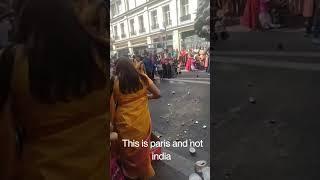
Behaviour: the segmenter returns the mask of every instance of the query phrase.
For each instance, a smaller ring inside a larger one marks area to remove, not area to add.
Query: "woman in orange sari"
[[[120,58],[116,64],[116,74],[113,89],[113,97],[117,105],[116,108],[115,117],[113,121],[114,127],[119,136],[119,153],[122,169],[126,177],[130,179],[147,179],[155,174],[154,170],[151,164],[150,153],[150,147],[141,147],[141,142],[142,140],[150,142],[151,130],[151,119],[148,104],[148,99],[156,99],[160,97],[160,92],[151,79],[147,75],[140,73],[128,59]],[[128,147],[127,144],[122,140],[138,141],[140,144],[136,147]],[[148,96],[148,90],[152,94]]]

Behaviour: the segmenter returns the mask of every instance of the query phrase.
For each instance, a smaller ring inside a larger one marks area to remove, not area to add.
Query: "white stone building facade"
[[[112,54],[117,53],[118,55],[139,54],[146,49],[150,50],[169,49],[180,49],[186,46],[183,41],[186,37],[194,35],[194,22],[196,15],[198,4],[198,0],[111,0],[110,5],[110,28],[112,44]]]

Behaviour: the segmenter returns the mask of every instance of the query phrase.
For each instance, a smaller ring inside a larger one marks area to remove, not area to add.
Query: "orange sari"
[[[132,178],[141,177],[145,178],[154,176],[155,172],[151,164],[150,151],[150,147],[141,147],[141,142],[142,140],[150,142],[151,132],[151,117],[149,112],[147,92],[147,88],[153,83],[152,80],[145,75],[148,79],[148,84],[145,84],[143,88],[135,93],[131,94],[123,94],[120,92],[118,79],[115,79],[114,87],[113,96],[115,100],[118,104],[115,114],[114,122],[113,123],[117,133],[119,134],[119,138],[118,142],[119,146],[119,153],[120,159],[122,166],[123,171],[125,175]],[[140,142],[139,147],[125,147],[122,141],[123,139]]]

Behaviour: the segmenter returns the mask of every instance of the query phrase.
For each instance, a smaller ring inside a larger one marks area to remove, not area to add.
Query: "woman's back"
[[[106,145],[108,141],[106,137],[108,124],[109,99],[110,95],[107,90],[109,77],[107,72],[110,68],[105,61],[105,52],[108,42],[103,37],[105,30],[103,22],[108,13],[104,6],[104,1],[96,0],[92,1],[54,0],[30,0],[21,2],[21,8],[18,13],[16,29],[16,41],[10,98],[12,102],[11,108],[14,116],[13,120],[24,129],[21,143],[23,148],[17,165],[19,169],[14,173],[20,176],[16,179],[37,180],[67,180],[72,179],[83,180],[108,179],[109,172],[107,167],[109,150]]]
[[[118,103],[117,116],[116,128],[120,131],[131,131],[128,133],[122,132],[119,134],[128,134],[128,138],[133,138],[137,135],[135,131],[147,133],[151,129],[149,129],[151,121],[148,104],[147,89],[150,84],[154,82],[150,79],[147,75],[143,74],[148,81],[148,84],[144,84],[142,89],[138,90],[137,92],[126,94],[121,93],[119,85],[119,80],[116,78],[114,86],[114,95],[117,102]]]
[[[113,89],[113,96],[116,104],[115,117],[112,122],[117,133],[118,133],[119,157],[122,164],[122,169],[125,175],[131,179],[148,179],[155,174],[151,164],[150,153],[149,147],[126,148],[124,144],[120,140],[125,139],[139,141],[143,140],[149,142],[150,140],[152,130],[151,123],[151,118],[148,105],[148,99],[155,99],[160,97],[160,92],[151,79],[145,74],[139,73],[132,63],[126,58],[118,58],[116,65],[116,70]],[[149,90],[150,94],[147,94]]]
[[[41,180],[88,179],[107,179],[107,152],[105,135],[106,129],[107,119],[109,115],[107,109],[107,94],[105,89],[95,90],[83,97],[78,99],[73,99],[68,102],[59,102],[50,104],[40,103],[37,99],[33,98],[29,89],[28,59],[24,52],[23,47],[19,46],[17,50],[13,75],[12,84],[13,109],[15,113],[15,120],[19,122],[24,128],[26,133],[22,143],[24,147],[22,152],[21,167],[21,171],[20,175],[25,179]]]

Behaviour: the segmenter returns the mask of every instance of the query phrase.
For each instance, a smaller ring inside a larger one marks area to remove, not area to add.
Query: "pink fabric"
[[[270,0],[260,0],[260,13],[268,13],[269,11],[269,3],[268,5],[269,1]]]
[[[164,60],[164,64],[166,64],[166,65],[170,63],[170,61],[174,60],[171,58],[165,58]]]
[[[206,57],[204,67],[207,68],[208,66],[208,57]]]
[[[191,71],[192,59],[194,58],[190,57],[187,59],[186,65],[186,69],[187,71]]]
[[[163,57],[160,62],[162,64],[166,64],[167,59]]]
[[[152,153],[150,154],[150,158],[153,160],[157,161],[161,159],[158,158],[154,159],[152,159],[152,154],[157,154],[158,155],[162,154],[162,152],[161,147],[153,147],[151,150]]]
[[[117,162],[116,158],[112,158],[110,162],[110,172],[111,180],[125,180],[125,178],[120,167]]]
[[[180,53],[181,56],[186,56],[187,54],[188,53],[184,50],[183,49]]]
[[[247,0],[247,2],[245,8],[244,13],[240,20],[241,25],[245,26],[251,29],[256,29],[258,27],[258,23],[259,5],[259,0]]]
[[[160,160],[159,158],[155,157],[155,159],[152,159],[152,154],[155,154],[160,155],[162,152],[162,148],[160,147],[153,147],[151,148],[150,159],[158,161],[159,160]],[[151,141],[157,142],[155,141],[158,141],[159,143],[160,139],[156,137],[156,136],[152,134],[151,137]]]
[[[303,16],[306,17],[312,17],[314,12],[313,13],[314,9],[314,0],[304,0],[303,11]]]

